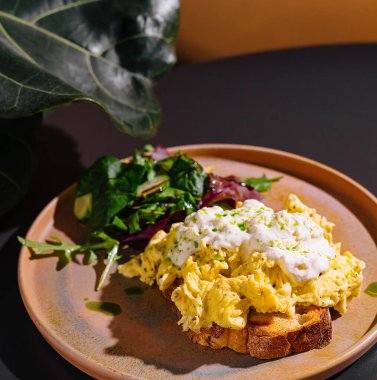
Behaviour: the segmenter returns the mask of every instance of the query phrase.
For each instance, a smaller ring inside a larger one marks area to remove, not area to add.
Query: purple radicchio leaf
[[[139,241],[150,240],[154,235],[156,233],[164,228],[165,228],[169,221],[170,217],[166,217],[161,219],[155,223],[147,226],[143,230],[129,235],[123,236],[118,239],[121,244],[124,244],[135,241]]]
[[[148,241],[159,231],[163,229],[170,223],[180,222],[184,220],[186,215],[186,210],[177,210],[172,215],[164,217],[153,224],[147,226],[141,231],[128,235],[123,236],[118,239],[121,244],[122,245],[133,242]]]
[[[263,198],[261,194],[251,187],[239,181],[237,177],[233,176],[225,178],[213,174],[209,174],[210,180],[210,185],[208,190],[199,203],[198,207],[201,208],[209,206],[217,202],[224,201],[228,202],[231,207],[235,208],[238,201],[242,202],[248,199],[255,199],[260,200]]]

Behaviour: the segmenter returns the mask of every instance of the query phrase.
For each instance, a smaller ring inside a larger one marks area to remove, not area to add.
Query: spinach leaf
[[[175,159],[174,163],[172,167],[169,172],[171,176],[175,176],[190,171],[197,171],[202,172],[202,169],[198,162],[187,156],[178,152],[173,158]]]
[[[198,199],[201,198],[207,189],[209,184],[209,179],[207,174],[203,172],[195,171],[190,171],[188,172],[184,172],[173,179],[172,183],[176,188],[184,190],[191,194]]]
[[[282,179],[283,177],[281,176],[269,179],[264,175],[263,175],[259,178],[240,178],[241,182],[242,182],[249,186],[253,187],[256,191],[261,192],[265,192],[270,190],[273,182],[276,182]]]
[[[155,175],[153,167],[153,162],[150,158],[142,156],[141,152],[137,151],[136,150],[132,161],[125,166],[123,171],[124,177],[127,181],[128,185],[132,190],[132,192],[136,192],[138,186],[148,180],[152,180]]]
[[[186,191],[192,194],[196,198],[201,198],[209,186],[209,179],[207,174],[203,172],[203,170],[199,163],[189,157],[178,152],[177,154],[157,162],[156,167],[169,175],[171,178],[172,187]]]
[[[86,224],[92,228],[98,230],[102,229],[119,213],[126,207],[133,202],[134,198],[131,194],[126,193],[117,191],[116,193],[110,189],[106,189],[100,196],[94,196],[93,199],[92,212],[89,219],[87,220]]]
[[[163,173],[167,173],[171,170],[177,159],[177,156],[171,156],[173,157],[168,157],[157,162],[156,161],[155,167],[159,172]]]
[[[161,110],[152,89],[153,81],[164,75],[176,61],[172,45],[177,32],[179,0],[144,0],[140,1],[122,0],[50,0],[28,1],[0,0],[0,86],[2,90],[0,94],[0,117],[11,118],[27,116],[77,100],[84,99],[89,100],[97,104],[107,112],[119,130],[136,137],[148,137],[154,134],[161,118]]]
[[[88,193],[99,192],[109,183],[111,179],[115,179],[122,171],[122,164],[120,160],[114,156],[108,155],[109,156],[104,156],[96,160],[96,162],[86,171],[82,174],[78,182],[77,191],[77,196],[81,196]]]
[[[100,229],[107,225],[120,211],[134,201],[134,188],[129,179],[122,175],[127,166],[114,156],[105,156],[98,159],[80,178],[77,187],[77,196],[74,207],[74,213],[76,217],[94,229]],[[86,195],[90,195],[90,200],[85,205],[86,211],[77,212],[80,208],[80,203]]]

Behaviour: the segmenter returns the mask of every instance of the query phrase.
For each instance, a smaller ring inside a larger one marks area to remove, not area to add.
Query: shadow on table
[[[27,194],[20,204],[1,218],[0,227],[0,249],[2,273],[0,277],[1,301],[2,306],[0,336],[0,377],[12,379],[44,378],[65,379],[85,379],[89,377],[68,363],[49,346],[33,324],[26,311],[22,301],[18,287],[17,276],[18,253],[20,249],[20,245],[17,240],[17,235],[25,236],[27,230],[34,219],[50,199],[75,180],[77,176],[82,170],[80,158],[73,140],[54,127],[45,126],[40,130],[39,141],[39,164],[36,172]]]
[[[212,373],[225,374],[233,369],[240,369],[262,364],[267,362],[234,352],[228,349],[220,350],[215,350],[191,343],[188,337],[177,324],[177,317],[172,311],[170,306],[155,286],[150,288],[135,279],[128,279],[116,273],[111,276],[110,284],[103,289],[101,299],[105,301],[117,299],[122,309],[122,313],[111,320],[109,327],[113,336],[118,342],[114,345],[104,349],[107,354],[116,357],[133,357],[141,360],[143,366],[152,365],[151,369],[156,368],[164,369],[175,374],[188,374],[203,375]],[[138,286],[145,290],[143,295],[128,295],[124,292],[126,288]],[[207,366],[211,366],[210,370]]]
[[[55,351],[45,340],[34,325],[27,312],[23,304],[19,291],[17,283],[17,268],[19,245],[16,238],[17,233],[13,233],[1,250],[2,260],[1,293],[2,312],[0,334],[0,379],[44,379],[67,380],[72,379],[79,380],[89,379],[89,377],[74,367],[59,355]]]

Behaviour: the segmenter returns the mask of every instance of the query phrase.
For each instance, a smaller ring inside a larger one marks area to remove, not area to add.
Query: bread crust
[[[237,352],[244,353],[248,353],[253,357],[261,359],[272,359],[286,356],[293,353],[298,353],[322,348],[328,344],[332,337],[332,333],[331,316],[328,308],[323,308],[315,306],[296,306],[296,313],[294,317],[290,317],[282,313],[258,313],[251,310],[248,315],[248,320],[245,328],[238,330],[228,328],[224,328],[214,324],[210,327],[201,329],[199,333],[189,330],[187,334],[192,342],[215,349],[229,348]],[[173,291],[178,284],[175,283],[168,289],[162,292],[165,298],[171,302],[173,310],[176,314],[180,315],[179,311],[171,300],[171,295]]]

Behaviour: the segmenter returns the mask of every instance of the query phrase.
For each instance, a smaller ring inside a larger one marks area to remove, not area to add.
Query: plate
[[[52,347],[71,363],[95,378],[114,379],[141,378],[145,379],[194,378],[209,376],[213,378],[240,379],[248,377],[255,379],[276,378],[301,378],[330,376],[353,362],[377,341],[377,298],[369,296],[363,292],[360,298],[352,300],[345,315],[333,321],[333,339],[327,347],[276,360],[264,361],[226,349],[218,351],[192,344],[177,324],[176,317],[156,288],[148,288],[143,295],[127,295],[123,290],[130,286],[140,286],[138,280],[124,278],[114,272],[102,292],[94,292],[94,285],[99,267],[84,266],[80,261],[70,264],[61,271],[56,270],[57,258],[30,259],[30,252],[24,247],[20,252],[18,278],[22,298],[33,322]],[[376,280],[377,266],[377,199],[360,185],[344,175],[324,165],[293,154],[261,147],[216,144],[175,147],[172,151],[179,149],[193,157],[205,166],[211,166],[219,175],[258,176],[264,174],[271,176],[284,175],[283,179],[273,185],[273,189],[265,195],[265,203],[276,209],[281,209],[289,193],[294,192],[307,204],[336,224],[334,236],[336,241],[342,241],[342,250],[349,250],[367,263],[363,287]],[[83,242],[88,231],[74,220],[71,212],[74,196],[74,185],[47,204],[27,233],[27,239],[43,240],[53,235],[72,241]],[[113,302],[121,306],[122,313],[113,317],[89,310],[84,306],[87,300]]]

